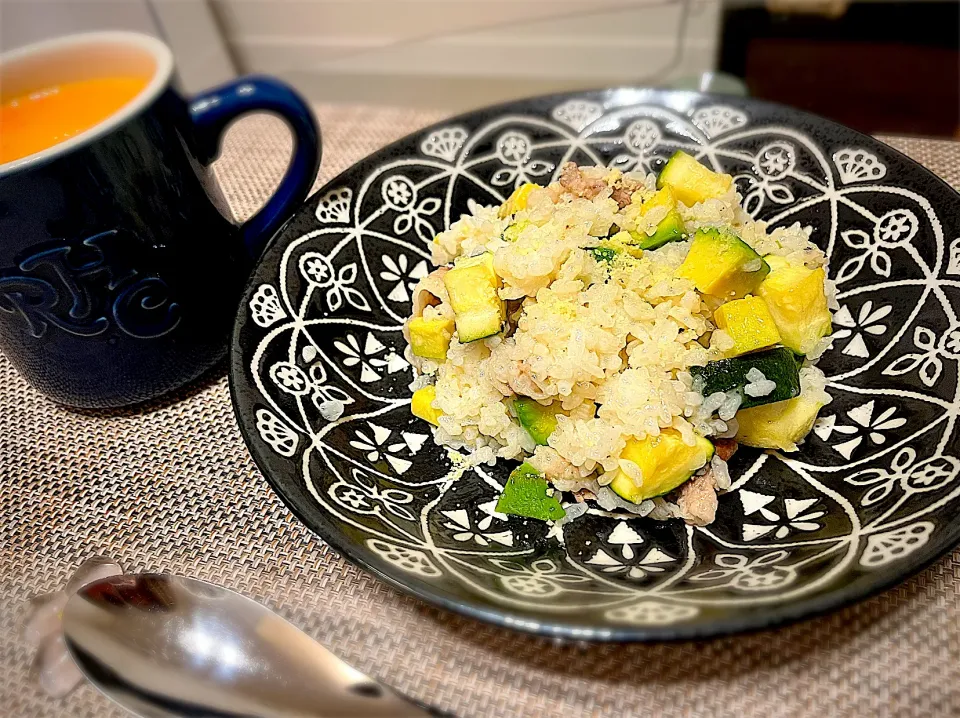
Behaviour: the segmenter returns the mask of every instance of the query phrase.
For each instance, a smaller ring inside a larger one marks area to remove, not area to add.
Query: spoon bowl
[[[67,602],[62,619],[66,644],[81,670],[103,693],[132,712],[148,718],[171,718],[177,716],[215,716],[219,718],[420,718],[436,714],[413,703],[356,670],[288,622],[261,605],[234,592],[206,582],[164,574],[116,575],[84,586]]]

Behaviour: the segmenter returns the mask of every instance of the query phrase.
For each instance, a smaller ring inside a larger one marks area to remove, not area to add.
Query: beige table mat
[[[82,561],[94,553],[115,557],[129,570],[173,571],[223,584],[268,604],[364,671],[380,676],[412,695],[463,716],[702,716],[706,717],[853,716],[935,717],[960,715],[960,551],[896,589],[835,614],[780,630],[712,641],[656,645],[565,646],[501,630],[435,610],[380,583],[345,562],[298,523],[269,489],[248,455],[233,418],[225,379],[220,376],[145,411],[77,414],[59,410],[26,386],[0,357],[0,716],[31,717],[111,718],[124,714],[86,685],[61,702],[42,695],[29,677],[30,653],[17,638],[23,600],[60,587]],[[229,201],[239,215],[248,215],[269,192],[283,167],[290,141],[276,120],[252,118],[234,128],[219,168]],[[323,182],[368,152],[440,116],[416,111],[319,107],[324,136]],[[890,142],[960,188],[960,143],[888,138]]]

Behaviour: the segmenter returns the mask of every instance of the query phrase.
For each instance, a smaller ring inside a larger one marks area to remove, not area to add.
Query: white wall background
[[[156,27],[146,0],[0,0],[0,49],[7,50],[54,36],[76,32],[111,29],[122,29],[157,34]]]
[[[208,0],[0,0],[0,52],[49,38],[72,33],[102,30],[129,30],[161,37],[173,48],[176,56],[180,85],[185,92],[194,93],[229,79],[237,74]]]
[[[241,70],[277,74],[289,80],[316,99],[406,104],[457,109],[517,96],[577,87],[662,81],[714,69],[718,45],[720,0],[691,0],[682,57],[674,58],[681,15],[681,0],[210,0],[232,54]]]
[[[720,0],[0,0],[0,51],[59,34],[101,29],[131,29],[163,37],[174,49],[184,90],[192,93],[230,78],[236,71],[276,74],[293,83],[312,100],[423,106],[455,110],[520,96],[565,89],[622,84],[656,84],[713,69],[718,48]],[[677,54],[678,34],[682,29],[683,51]],[[682,6],[687,1],[690,9],[684,24]]]

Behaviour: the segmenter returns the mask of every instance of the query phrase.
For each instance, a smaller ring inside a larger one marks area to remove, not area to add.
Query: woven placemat
[[[712,641],[654,645],[560,645],[498,629],[433,609],[402,595],[346,563],[296,521],[267,486],[248,455],[233,418],[223,372],[143,411],[69,413],[56,407],[29,388],[0,357],[0,715],[31,717],[111,718],[125,714],[86,685],[59,702],[41,693],[30,676],[31,653],[17,636],[24,600],[61,587],[83,560],[96,553],[117,558],[128,571],[171,571],[220,583],[266,603],[365,672],[380,676],[411,695],[465,717],[612,716],[870,716],[927,717],[960,715],[960,551],[895,589],[843,611],[784,629]],[[247,216],[269,192],[284,166],[290,142],[278,120],[251,117],[233,129],[218,169],[227,197],[238,216]],[[319,107],[325,146],[321,182],[381,145],[440,117],[419,111]],[[887,138],[890,142],[960,188],[960,143]]]

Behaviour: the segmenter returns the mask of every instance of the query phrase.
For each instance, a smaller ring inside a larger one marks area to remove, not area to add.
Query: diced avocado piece
[[[713,228],[697,230],[687,256],[678,270],[678,276],[690,279],[700,292],[725,299],[736,299],[755,291],[771,270],[759,254],[734,234]]]
[[[433,318],[413,317],[408,322],[411,350],[416,356],[441,361],[445,360],[450,341],[454,332],[455,324],[453,320],[439,317]]]
[[[552,406],[544,406],[531,398],[515,398],[513,405],[518,421],[538,445],[547,445],[547,439],[557,426],[556,411]]]
[[[670,158],[661,171],[657,181],[657,189],[669,186],[678,200],[688,206],[692,206],[707,199],[723,196],[731,188],[733,181],[730,175],[713,172],[683,151],[677,151]]]
[[[411,401],[411,413],[415,416],[435,425],[439,425],[439,417],[442,416],[442,412],[432,406],[433,402],[436,397],[436,390],[434,385],[428,385],[417,390],[413,393]]]
[[[640,469],[641,477],[639,483],[621,468],[610,485],[611,489],[626,500],[635,503],[668,493],[687,480],[713,457],[714,446],[709,440],[698,436],[693,446],[687,445],[679,432],[673,429],[663,429],[659,436],[639,440],[630,438],[619,459],[631,461]]]
[[[524,229],[532,224],[529,220],[521,220],[507,226],[503,233],[503,238],[505,241],[514,242],[519,238],[520,234]]]
[[[737,413],[738,429],[736,440],[744,445],[760,448],[777,449],[789,452],[798,450],[797,443],[804,439],[812,429],[819,411],[823,405],[800,395],[792,400],[742,410]]]
[[[586,250],[595,260],[609,263],[614,260],[618,253],[617,249],[610,247],[602,247],[596,247],[586,248]]]
[[[547,495],[548,485],[546,479],[529,464],[524,463],[511,473],[503,491],[498,500],[495,508],[497,512],[547,521],[563,518],[566,514],[557,497]]]
[[[745,298],[722,304],[714,313],[714,320],[718,328],[724,330],[735,343],[733,349],[727,352],[727,356],[736,356],[774,345],[780,342],[781,336],[764,300],[748,294]]]
[[[805,355],[813,351],[820,339],[829,334],[832,329],[825,288],[826,275],[822,267],[812,270],[800,265],[791,264],[781,257],[770,256],[765,258],[771,268],[770,272],[757,289],[757,293],[765,301],[781,336],[782,343],[799,354]]]
[[[521,210],[526,208],[529,196],[532,191],[540,186],[532,183],[525,183],[514,190],[514,191],[501,207],[498,214],[502,218],[512,215]]]
[[[787,400],[799,396],[800,390],[799,369],[801,360],[789,349],[781,347],[771,349],[732,358],[709,362],[704,366],[695,366],[690,368],[691,375],[702,383],[701,393],[706,397],[718,392],[738,391],[742,398],[740,409],[748,408]],[[758,369],[767,380],[775,382],[776,386],[769,394],[762,396],[751,396],[744,391],[745,386],[752,383],[746,376],[752,369]]]
[[[477,256],[458,260],[453,268],[444,274],[443,280],[448,292],[450,304],[455,314],[455,322],[459,341],[465,343],[481,339],[498,333],[505,318],[505,306],[498,294],[502,282],[493,269],[493,255],[490,251]]]
[[[630,233],[633,239],[641,249],[650,250],[656,249],[670,242],[682,240],[685,235],[685,227],[681,216],[676,207],[676,199],[672,190],[668,185],[658,191],[640,206],[641,217],[656,208],[667,207],[667,212],[663,219],[659,222],[653,235],[648,235],[642,232],[633,231]]]

